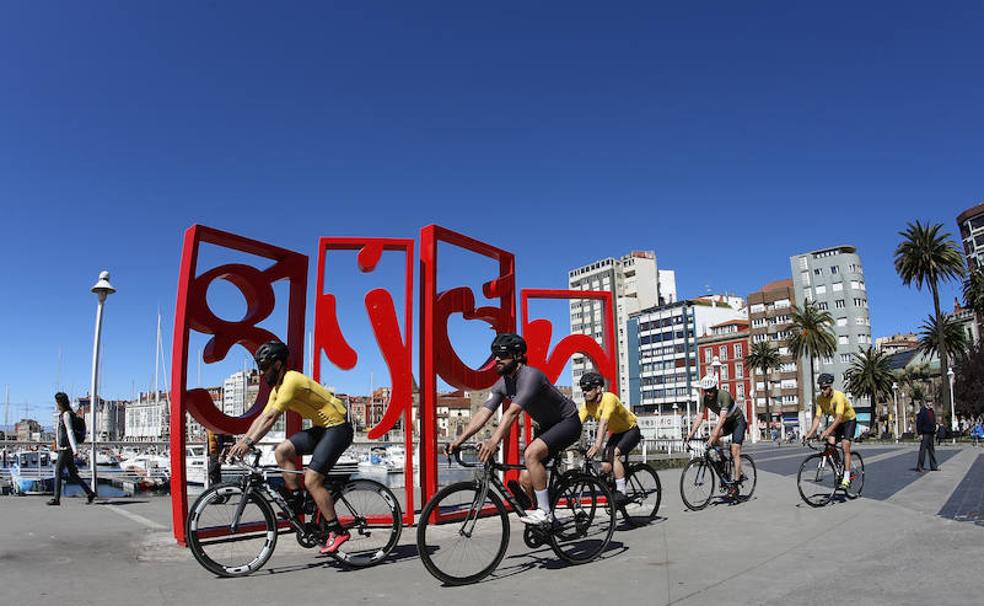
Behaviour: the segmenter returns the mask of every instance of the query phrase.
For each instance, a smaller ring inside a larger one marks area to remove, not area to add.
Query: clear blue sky
[[[196,221],[313,255],[320,235],[412,236],[433,221],[517,252],[520,287],[565,287],[568,268],[635,249],[654,249],[662,266],[676,270],[681,297],[713,290],[748,294],[768,281],[789,276],[789,255],[833,244],[855,244],[865,264],[874,336],[914,329],[931,309],[929,294],[902,287],[891,265],[898,232],[911,219],[941,222],[954,233],[956,213],[984,199],[984,35],[981,3],[683,3],[350,3],[8,2],[0,6],[0,195],[3,211],[4,295],[0,303],[5,346],[0,349],[0,390],[9,384],[14,418],[46,415],[56,386],[80,394],[88,389],[95,300],[88,290],[104,268],[120,291],[108,301],[102,394],[121,398],[147,386],[152,376],[156,309],[162,309],[169,348],[182,231]],[[369,371],[383,372],[367,358],[357,372],[328,378],[341,389],[366,392]],[[479,358],[486,333],[464,330],[460,346]],[[350,338],[369,352],[367,331],[353,310]],[[218,287],[216,305],[236,311],[235,297]],[[240,365],[242,355],[224,368],[204,371],[205,383]],[[464,276],[473,273],[464,258],[450,267]],[[546,309],[565,329],[563,306]]]

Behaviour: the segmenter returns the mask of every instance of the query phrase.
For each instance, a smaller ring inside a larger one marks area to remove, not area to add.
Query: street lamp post
[[[673,405],[674,425],[676,425],[675,429],[677,430],[678,438],[682,440],[683,437],[682,432],[682,425],[679,418],[678,413],[678,404],[674,401]]]
[[[951,366],[948,370],[947,374],[949,382],[949,391],[951,410],[951,435],[955,444],[957,428],[957,423],[955,415],[954,380],[955,374],[953,369]]]
[[[898,386],[897,382],[893,382],[892,387],[893,392],[894,414],[894,434],[895,442],[899,443],[899,420],[898,397]]]
[[[97,297],[97,306],[93,352],[90,405],[91,413],[90,429],[91,437],[91,453],[90,457],[91,479],[91,489],[97,495],[97,468],[96,464],[98,436],[97,429],[98,379],[101,332],[104,303],[108,295],[117,291],[109,282],[110,275],[108,271],[101,271],[98,282],[90,289]]]

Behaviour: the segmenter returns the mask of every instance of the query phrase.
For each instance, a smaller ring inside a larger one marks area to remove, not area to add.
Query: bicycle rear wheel
[[[348,566],[359,568],[375,565],[387,557],[399,541],[402,530],[402,515],[400,506],[396,498],[388,488],[379,482],[363,479],[348,481],[338,494],[334,495],[335,510],[338,520],[351,536],[333,556]]]
[[[848,497],[852,499],[858,498],[862,493],[864,482],[864,467],[863,458],[860,453],[852,452],[851,456],[850,475],[851,482],[849,487],[845,491]]]
[[[417,548],[425,568],[436,578],[448,585],[462,585],[476,582],[488,576],[499,565],[506,551],[510,530],[506,509],[497,493],[489,489],[482,501],[480,486],[477,482],[460,482],[445,487],[436,493],[426,505],[420,515],[417,532]]]
[[[703,458],[698,458],[690,461],[683,470],[680,481],[680,490],[682,499],[687,508],[695,511],[702,509],[709,503],[713,494],[715,485],[715,473]]]
[[[832,461],[821,454],[814,454],[807,457],[802,463],[797,476],[797,485],[801,498],[809,505],[813,507],[822,507],[829,503],[838,487],[837,471]]]
[[[634,525],[644,525],[656,518],[661,502],[661,483],[656,470],[644,462],[630,466],[626,474],[626,493],[627,501],[623,508],[623,512],[627,521]]]
[[[612,495],[603,482],[596,477],[581,474],[561,480],[552,499],[552,527],[549,531],[550,545],[559,557],[571,564],[580,564],[592,561],[606,549],[614,532],[616,512]]]
[[[203,492],[191,507],[186,525],[186,540],[189,548],[197,561],[206,569],[220,576],[229,577],[245,576],[261,568],[272,555],[277,541],[277,521],[272,507],[259,493],[251,492],[244,495],[240,483],[227,483],[216,485]],[[241,504],[242,510],[236,531],[232,531],[232,525]]]

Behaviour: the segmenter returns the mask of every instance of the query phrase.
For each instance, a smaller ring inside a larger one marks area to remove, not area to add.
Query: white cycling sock
[[[626,483],[626,479],[624,478],[618,478],[620,479],[616,479],[616,489],[620,492],[625,492]]]
[[[547,489],[541,490],[535,490],[535,494],[538,506],[538,508],[547,513],[550,513],[549,492]]]

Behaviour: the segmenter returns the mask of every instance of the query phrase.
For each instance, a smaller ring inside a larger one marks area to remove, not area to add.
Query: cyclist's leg
[[[580,439],[582,426],[579,417],[575,415],[565,419],[546,429],[528,445],[524,454],[525,462],[534,491],[538,507],[546,513],[550,513],[550,508],[547,481],[547,472],[543,462],[552,454],[559,453]]]
[[[842,448],[844,453],[843,469],[845,474],[843,480],[851,481],[848,475],[850,471],[851,457],[851,450],[852,442],[856,428],[856,420],[851,420],[843,423],[835,430],[835,436]]]
[[[742,414],[735,423],[731,433],[732,441],[730,446],[732,459],[734,464],[734,475],[733,480],[738,482],[741,478],[741,451],[747,427],[747,422]]]
[[[295,461],[299,456],[312,453],[322,432],[313,430],[321,430],[321,428],[310,428],[295,433],[278,445],[275,450],[275,456],[278,466],[285,471],[283,475],[284,484],[289,491],[296,492],[301,489],[300,479],[296,473],[297,467]]]
[[[344,423],[328,428],[323,428],[323,434],[313,452],[311,461],[304,475],[305,486],[318,507],[328,525],[334,524],[336,517],[332,496],[324,485],[325,479],[331,469],[345,450],[351,445],[354,435],[351,423]]]

